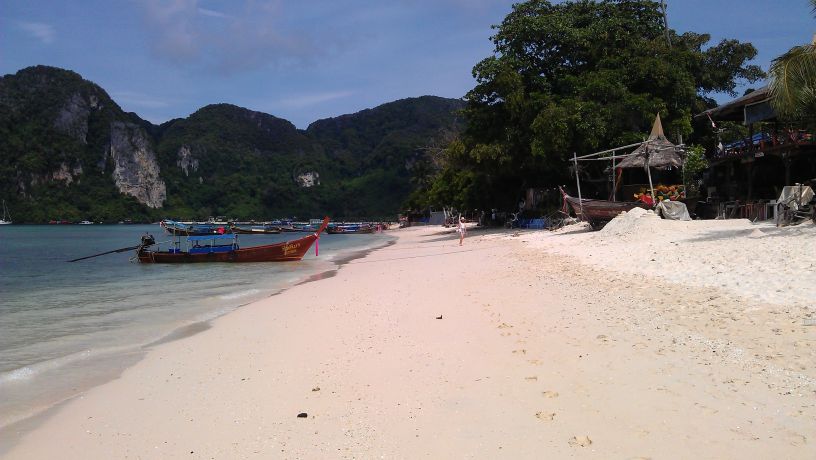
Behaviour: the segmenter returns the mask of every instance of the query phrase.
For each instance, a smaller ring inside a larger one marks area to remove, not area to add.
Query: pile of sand
[[[633,208],[632,210],[622,213],[613,219],[602,228],[598,233],[604,237],[609,237],[622,238],[650,233],[656,231],[660,231],[661,220],[653,211],[649,211],[642,208]]]

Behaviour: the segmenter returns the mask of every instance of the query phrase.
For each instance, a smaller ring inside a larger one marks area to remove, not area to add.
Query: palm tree
[[[799,118],[809,113],[816,113],[816,34],[811,44],[796,46],[774,60],[770,69],[770,85],[771,103],[777,113],[784,118]],[[812,7],[812,12],[816,15],[816,0],[809,0]]]

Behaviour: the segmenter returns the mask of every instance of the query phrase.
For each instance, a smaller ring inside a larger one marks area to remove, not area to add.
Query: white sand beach
[[[397,243],[350,262],[331,277],[301,285],[217,319],[207,331],[157,346],[119,377],[63,405],[19,441],[5,456],[10,459],[207,458],[734,458],[816,458],[816,271],[816,229],[811,225],[781,229],[741,221],[671,222],[634,215],[621,217],[601,232],[565,231],[471,231],[460,248],[455,234],[434,226],[395,231]]]

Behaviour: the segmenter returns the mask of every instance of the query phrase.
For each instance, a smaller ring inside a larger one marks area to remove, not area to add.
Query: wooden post
[[[578,153],[574,152],[574,164],[576,176],[577,189],[578,193],[579,202],[579,206],[581,214],[581,220],[586,220],[583,212],[582,199],[582,195],[580,186],[580,182],[578,169],[577,154]]]
[[[688,182],[685,171],[685,165],[687,161],[688,155],[688,151],[684,150],[683,161],[681,165],[681,176],[683,184],[683,188],[684,188],[686,194],[686,198],[688,198],[689,194],[689,189]]]
[[[651,196],[653,201],[653,204],[656,205],[656,201],[652,179],[650,172],[650,165],[649,167],[650,159],[650,153],[647,146],[646,153],[646,162],[645,167],[646,169],[649,182]]]
[[[613,150],[612,161],[612,196],[612,201],[616,201],[617,184],[616,181],[616,158],[615,153]]]

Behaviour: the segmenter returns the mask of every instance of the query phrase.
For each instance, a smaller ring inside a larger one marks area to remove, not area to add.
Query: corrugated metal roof
[[[757,90],[714,108],[704,111],[694,117],[703,117],[708,114],[713,120],[724,121],[745,121],[745,107],[747,106],[769,100],[769,89],[767,85]],[[773,115],[770,119],[775,118],[775,113]]]

